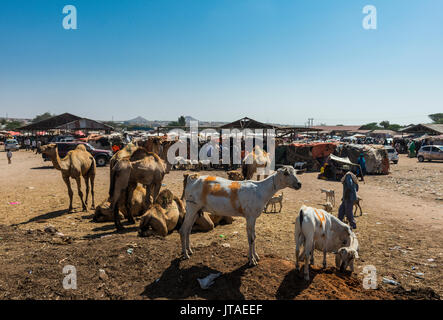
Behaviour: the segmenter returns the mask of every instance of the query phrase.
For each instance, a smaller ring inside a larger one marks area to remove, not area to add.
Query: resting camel
[[[157,154],[148,152],[142,148],[138,148],[133,154],[130,159],[126,158],[117,161],[112,170],[109,194],[109,198],[111,199],[111,207],[114,212],[114,219],[117,230],[122,230],[124,229],[120,221],[119,210],[117,204],[122,196],[126,198],[126,194],[135,188],[138,182],[146,187],[146,199],[150,201],[151,195],[154,203],[159,193],[164,176],[166,172],[166,164]],[[133,221],[133,219],[128,217],[129,221]],[[130,210],[127,211],[131,214]]]
[[[183,257],[187,260],[192,252],[189,239],[190,232],[199,212],[204,211],[217,215],[224,216],[241,216],[245,218],[246,222],[249,246],[249,250],[248,257],[250,265],[257,265],[259,258],[255,250],[255,222],[262,212],[265,205],[272,197],[276,192],[284,188],[289,187],[297,190],[301,188],[301,184],[297,178],[295,169],[290,166],[284,166],[262,181],[231,181],[220,177],[208,176],[189,175],[186,180],[184,195],[186,202],[186,213],[184,222],[180,229]]]
[[[147,207],[146,190],[143,186],[138,184],[136,188],[131,192],[133,193],[127,195],[127,197],[121,197],[118,204],[120,212],[120,219],[127,218],[132,224],[134,221],[129,220],[134,217],[140,216],[146,211]],[[93,217],[93,221],[98,222],[102,222],[113,221],[114,217],[110,202],[107,200],[102,203],[103,204],[98,205],[96,209]],[[125,204],[128,199],[128,206]],[[127,211],[130,210],[130,213]]]
[[[180,228],[185,217],[185,208],[182,201],[178,197],[174,196],[169,189],[164,189],[159,194],[154,204],[142,217],[140,222],[139,231],[139,236],[147,236],[150,227],[156,233],[164,237],[173,231]],[[212,230],[217,225],[222,223],[227,224],[232,223],[232,217],[224,217],[211,215],[207,213],[202,213],[197,218],[191,230],[205,232]],[[230,218],[225,221],[223,218]]]
[[[91,190],[92,204],[91,209],[95,209],[94,194],[94,182],[96,170],[96,162],[92,155],[88,152],[83,144],[79,144],[75,149],[68,152],[66,156],[62,159],[59,156],[56,144],[50,144],[41,147],[41,152],[47,155],[51,160],[54,166],[54,168],[61,171],[63,180],[67,186],[70,202],[68,211],[72,212],[73,191],[71,187],[70,178],[72,178],[76,180],[78,191],[82,204],[83,211],[87,211],[87,207],[89,191],[89,180],[91,184]],[[83,194],[81,190],[81,177],[83,177],[86,185],[86,198],[83,202]]]
[[[271,164],[271,160],[269,154],[258,146],[253,147],[253,151],[244,158],[242,162],[242,173],[245,180],[251,180],[253,176],[257,169],[264,170],[266,173],[263,174],[265,180],[268,176],[268,172]],[[257,181],[259,181],[261,174],[257,173]]]

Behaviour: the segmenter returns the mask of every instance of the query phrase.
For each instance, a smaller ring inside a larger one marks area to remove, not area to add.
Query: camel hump
[[[86,147],[82,144],[80,144],[74,149],[76,150],[87,151]]]

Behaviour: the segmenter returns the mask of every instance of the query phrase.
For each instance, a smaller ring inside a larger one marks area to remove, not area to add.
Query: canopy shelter
[[[108,132],[113,130],[113,127],[107,125],[97,121],[89,119],[76,116],[69,113],[65,113],[47,119],[18,128],[19,131],[24,132],[33,132],[53,130],[64,130],[68,131],[87,130],[102,130]]]
[[[405,133],[410,133],[418,135],[428,134],[429,135],[439,135],[443,134],[443,124],[419,124],[411,126],[401,129],[400,132]]]
[[[270,124],[263,123],[247,117],[243,118],[235,121],[221,126],[218,128],[225,129],[241,129],[239,130],[246,129],[275,129],[280,127]]]

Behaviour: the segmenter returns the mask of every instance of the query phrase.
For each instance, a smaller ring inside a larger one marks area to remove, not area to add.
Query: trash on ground
[[[213,285],[215,279],[222,275],[220,274],[222,273],[213,273],[204,278],[201,278],[197,279],[202,289],[207,289],[211,286]]]
[[[383,283],[385,283],[393,285],[399,285],[399,282],[395,281],[394,280],[383,277]]]

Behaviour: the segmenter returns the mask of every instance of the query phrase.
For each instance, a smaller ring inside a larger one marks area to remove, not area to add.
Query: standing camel
[[[89,180],[91,183],[91,190],[92,204],[91,209],[95,209],[94,194],[94,182],[96,170],[96,162],[92,155],[87,151],[85,146],[81,144],[76,147],[76,149],[69,151],[66,156],[62,159],[59,156],[56,144],[50,144],[41,147],[41,152],[47,155],[52,161],[54,168],[61,171],[63,180],[67,186],[70,202],[68,211],[72,212],[73,191],[71,187],[70,178],[72,178],[76,180],[78,191],[82,204],[83,211],[87,211],[87,207],[89,191]],[[83,194],[81,190],[81,177],[83,177],[86,185],[86,198],[83,202]]]
[[[257,169],[265,170],[264,179],[268,178],[269,169],[271,164],[271,160],[269,154],[257,145],[253,148],[252,152],[245,157],[242,162],[242,173],[245,180],[251,180],[255,172],[257,172]],[[260,179],[260,175],[261,174],[257,173],[257,181],[261,180]]]
[[[120,221],[119,209],[117,204],[121,196],[127,196],[130,192],[139,183],[145,186],[146,190],[146,198],[149,202],[152,194],[152,202],[155,202],[159,193],[164,176],[166,173],[166,164],[157,154],[148,152],[141,147],[133,153],[130,159],[126,158],[117,161],[112,170],[109,194],[112,209],[114,212],[114,219],[116,228],[120,231],[124,229]],[[131,223],[134,221],[131,216],[127,218]],[[127,200],[125,205],[128,205]]]

